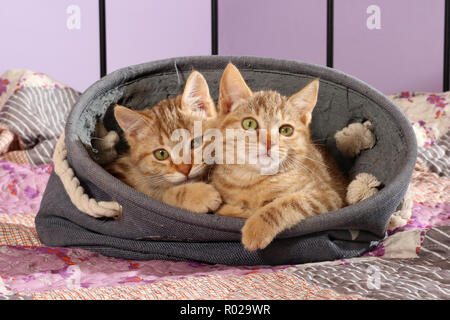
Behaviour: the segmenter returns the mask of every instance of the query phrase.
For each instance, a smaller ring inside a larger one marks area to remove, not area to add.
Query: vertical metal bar
[[[211,54],[214,55],[218,55],[218,0],[211,0],[211,50]]]
[[[334,48],[334,0],[327,0],[327,66],[332,68],[333,66]]]
[[[107,73],[106,40],[106,26],[105,5],[105,0],[99,0],[99,29],[100,51],[100,77],[104,77]]]

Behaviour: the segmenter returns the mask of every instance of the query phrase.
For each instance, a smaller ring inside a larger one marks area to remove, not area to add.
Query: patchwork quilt
[[[56,140],[63,129],[67,115],[80,93],[44,75],[27,70],[10,70],[0,76],[0,299],[347,299],[450,299],[450,148],[449,113],[450,92],[438,93],[404,92],[390,96],[403,110],[413,125],[419,144],[419,153],[409,192],[413,201],[404,224],[388,231],[388,237],[373,250],[362,257],[310,264],[277,266],[228,266],[158,260],[148,261],[135,261],[112,258],[80,249],[49,247],[42,244],[36,234],[34,220],[52,168],[51,157]]]

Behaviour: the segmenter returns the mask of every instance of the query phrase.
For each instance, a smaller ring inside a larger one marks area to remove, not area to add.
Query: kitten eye
[[[154,155],[156,159],[162,161],[162,160],[166,160],[169,156],[169,153],[164,149],[159,149],[155,151],[154,150]]]
[[[256,130],[258,128],[258,124],[256,120],[252,118],[245,118],[242,122],[242,127],[246,130]]]
[[[288,125],[284,125],[279,128],[279,133],[284,136],[290,136],[292,135],[294,130],[292,126]]]
[[[202,137],[200,136],[201,137],[197,137],[191,140],[191,149],[195,149],[202,145]]]

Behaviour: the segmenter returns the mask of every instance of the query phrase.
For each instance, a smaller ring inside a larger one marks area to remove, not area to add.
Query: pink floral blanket
[[[179,262],[159,260],[147,261],[135,261],[112,258],[80,249],[47,247],[40,242],[35,230],[34,220],[52,168],[52,163],[36,165],[18,156],[23,150],[10,144],[3,151],[3,157],[0,161],[0,299],[360,299],[450,299],[450,170],[449,165],[450,143],[449,121],[447,116],[450,92],[435,94],[406,92],[391,97],[402,108],[413,124],[419,143],[419,154],[410,189],[413,199],[413,205],[407,223],[390,231],[388,237],[376,248],[362,257],[335,261],[297,265],[248,267],[240,266],[208,265],[191,262]],[[21,72],[28,82],[22,80],[18,73],[10,71],[8,77],[0,76],[0,108],[14,92],[8,86],[18,87],[16,82],[35,86],[52,85],[54,80],[38,75]],[[10,133],[20,139],[20,135],[10,129]],[[15,151],[14,157],[7,155]]]

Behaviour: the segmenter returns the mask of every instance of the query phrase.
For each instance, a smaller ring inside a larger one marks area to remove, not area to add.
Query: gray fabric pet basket
[[[354,257],[365,253],[385,237],[387,224],[391,215],[399,205],[408,187],[415,163],[417,147],[413,131],[408,121],[398,107],[381,93],[355,78],[330,68],[293,61],[248,57],[205,56],[201,57],[184,57],[152,62],[129,67],[113,72],[91,86],[82,96],[69,115],[65,130],[68,161],[89,196],[99,201],[118,201],[124,210],[121,219],[97,219],[77,210],[68,197],[58,176],[52,173],[35,222],[39,237],[45,245],[83,248],[109,256],[138,260],[161,259],[182,260],[233,265],[269,265],[294,264]],[[373,173],[383,184],[383,188],[374,196],[354,205],[332,212],[313,217],[282,233],[264,250],[249,252],[240,244],[241,230],[245,220],[210,214],[198,214],[170,206],[142,194],[113,177],[89,157],[87,149],[91,148],[91,138],[97,121],[102,121],[109,106],[117,102],[132,108],[140,109],[150,107],[162,99],[176,96],[182,92],[186,78],[193,68],[201,72],[207,80],[213,97],[217,102],[220,77],[226,65],[230,60],[238,67],[252,90],[274,89],[287,96],[298,91],[314,78],[320,77],[319,99],[314,111],[311,127],[314,139],[328,148],[351,177],[360,172]],[[350,123],[369,119],[374,125],[377,142],[374,148],[365,151],[352,162],[343,160],[335,148],[334,133]]]

